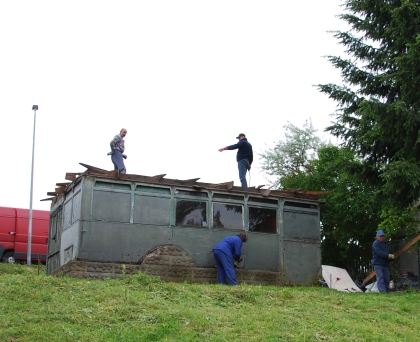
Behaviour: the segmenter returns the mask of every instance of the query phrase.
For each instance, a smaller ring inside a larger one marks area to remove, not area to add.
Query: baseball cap
[[[384,236],[387,234],[383,231],[385,230],[378,230],[377,232],[377,236]]]
[[[239,133],[241,134],[237,134],[239,135],[235,138],[238,139],[242,136],[246,136],[245,135],[244,133]]]

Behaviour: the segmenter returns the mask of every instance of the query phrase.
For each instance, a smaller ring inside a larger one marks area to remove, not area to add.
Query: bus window
[[[214,203],[213,206],[213,228],[223,228],[230,229],[243,230],[242,206],[238,205],[230,205],[226,204]]]
[[[261,208],[253,207],[249,207],[249,231],[265,233],[273,233],[273,234],[277,233],[276,222],[276,210],[272,209]]]
[[[185,200],[176,200],[176,226],[190,226],[205,227],[207,226],[206,213],[206,202],[202,202]]]

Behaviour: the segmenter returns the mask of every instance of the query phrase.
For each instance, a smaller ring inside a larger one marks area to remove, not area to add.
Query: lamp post
[[[34,118],[33,135],[32,156],[31,178],[30,189],[30,201],[29,214],[28,235],[27,260],[27,265],[30,266],[31,264],[31,251],[32,229],[32,210],[33,188],[33,183],[34,165],[34,161],[35,139],[36,117],[36,112],[38,109],[38,105],[33,105],[32,109],[34,112]]]

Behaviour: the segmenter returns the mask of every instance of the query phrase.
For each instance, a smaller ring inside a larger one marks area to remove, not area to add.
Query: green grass
[[[225,286],[162,282],[158,279],[141,274],[120,280],[92,280],[45,276],[45,267],[20,265],[0,264],[0,341],[14,342],[61,341],[256,341],[417,341],[420,335],[420,292],[414,291],[385,294],[346,293],[320,287],[282,287],[247,285],[232,287]]]

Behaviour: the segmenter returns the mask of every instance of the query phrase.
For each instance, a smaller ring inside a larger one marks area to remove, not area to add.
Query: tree
[[[274,147],[269,149],[260,155],[262,162],[262,169],[267,172],[270,176],[278,176],[279,178],[270,184],[270,187],[278,189],[279,185],[279,180],[284,176],[297,173],[305,169],[310,161],[317,155],[318,148],[324,144],[319,137],[314,134],[318,131],[314,129],[310,119],[305,121],[303,128],[298,128],[289,122],[283,127],[285,131],[285,141],[279,140]]]
[[[350,29],[345,32],[335,31],[334,35],[345,48],[350,59],[332,56],[327,56],[333,66],[341,70],[343,85],[327,84],[318,86],[319,90],[338,103],[338,108],[335,114],[336,122],[326,129],[344,141],[343,145],[352,149],[363,161],[354,171],[360,174],[390,200],[395,207],[404,208],[420,198],[420,41],[420,8],[418,0],[391,0],[387,1],[367,0],[346,0],[344,3],[345,13],[339,17],[349,24]]]
[[[376,191],[372,186],[352,172],[350,170],[360,165],[360,161],[350,149],[333,146],[326,146],[319,149],[319,158],[311,161],[309,165],[304,171],[286,176],[280,180],[281,188],[285,189],[292,188],[301,188],[314,191],[330,191],[330,194],[321,196],[320,200],[325,202],[321,207],[321,243],[323,263],[329,265],[345,268],[354,278],[361,276],[366,272],[370,272],[371,248],[375,232],[381,219],[381,213],[384,203],[376,196]]]

